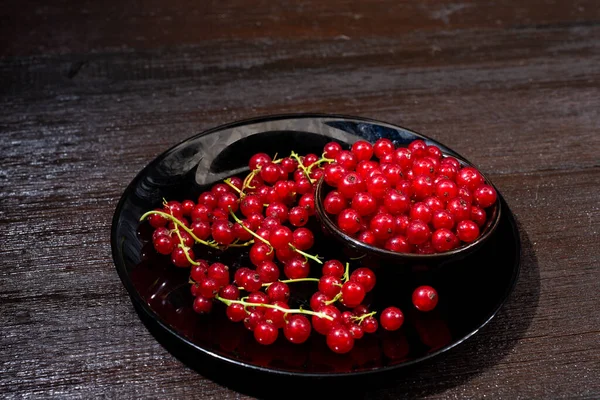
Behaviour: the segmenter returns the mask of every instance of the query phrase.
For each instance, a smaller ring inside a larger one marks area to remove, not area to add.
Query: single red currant
[[[385,243],[384,248],[388,250],[400,253],[411,253],[411,246],[408,241],[406,237],[401,235],[397,235],[389,239]]]
[[[238,303],[234,303],[230,305],[229,305],[226,310],[226,314],[229,320],[233,322],[239,322],[245,319],[247,315],[247,313],[243,305]]]
[[[256,242],[251,248],[249,252],[249,256],[251,261],[255,266],[259,266],[265,261],[272,261],[275,254],[272,248],[268,245],[262,242]]]
[[[352,145],[352,152],[356,157],[358,161],[365,161],[370,160],[373,154],[373,146],[368,142],[363,140],[359,140]]]
[[[270,301],[281,301],[286,302],[289,298],[290,294],[290,290],[288,285],[282,282],[274,282],[267,287],[266,292],[268,296]]]
[[[404,320],[404,316],[402,312],[399,308],[395,307],[388,307],[382,311],[380,318],[380,322],[382,327],[386,330],[391,331],[395,331],[399,329],[403,324]]]
[[[324,146],[324,150],[323,155],[327,158],[331,159],[335,159],[338,154],[342,151],[342,147],[339,143],[335,142],[329,142]]]
[[[335,307],[331,305],[325,305],[317,311],[332,318],[333,320],[315,315],[312,316],[312,325],[315,330],[319,333],[323,335],[327,335],[332,328],[341,322],[341,312]]]
[[[263,321],[258,323],[254,329],[254,337],[257,342],[263,345],[269,345],[275,342],[278,336],[278,330],[273,324]]]
[[[361,267],[352,272],[349,279],[350,281],[359,283],[363,286],[366,292],[370,292],[374,287],[376,283],[376,276],[374,272],[369,268]]]
[[[359,231],[362,222],[360,214],[354,208],[348,208],[338,213],[337,224],[341,231],[347,234],[351,235]]]
[[[311,330],[311,325],[309,319],[302,315],[293,315],[288,318],[288,320],[283,329],[285,338],[292,343],[296,344],[300,344],[305,342],[310,336]]]
[[[373,233],[376,239],[383,242],[391,238],[394,234],[395,225],[395,221],[392,215],[384,213],[379,213],[372,218],[369,223],[369,228]]]
[[[456,230],[457,238],[466,243],[470,243],[476,240],[480,233],[478,225],[474,222],[470,220],[463,220],[457,223]]]
[[[319,292],[320,292],[331,298],[335,297],[340,291],[342,286],[340,279],[332,275],[325,275],[320,278],[318,285]]]
[[[439,300],[437,292],[433,287],[424,285],[415,289],[412,295],[412,301],[414,306],[420,311],[427,312],[433,310],[436,306]]]
[[[354,195],[351,202],[351,207],[357,211],[361,216],[366,216],[375,212],[377,208],[377,202],[374,196],[368,192],[359,192]]]
[[[426,223],[422,221],[418,220],[414,220],[409,223],[406,234],[408,242],[415,245],[419,245],[428,241],[431,235],[430,229]]]
[[[279,279],[280,273],[279,269],[276,264],[272,261],[264,261],[258,266],[257,266],[256,270],[260,277],[262,282],[267,283],[275,282]]]
[[[293,231],[292,245],[296,248],[303,251],[309,249],[313,246],[314,242],[314,237],[313,232],[306,228],[299,228]]]
[[[366,291],[363,285],[357,282],[349,281],[344,283],[341,289],[342,296],[340,300],[344,306],[351,308],[355,307],[361,304],[366,294]]]
[[[235,236],[233,228],[233,224],[229,221],[225,220],[219,220],[212,223],[212,236],[215,241],[220,245],[227,246],[235,240]]]
[[[225,286],[230,282],[229,268],[225,265],[221,263],[218,262],[214,263],[208,268],[207,273],[208,278],[212,278],[217,282],[219,287]]]
[[[341,326],[337,326],[330,330],[327,336],[326,342],[329,348],[336,353],[341,354],[347,353],[352,349],[354,345],[354,341],[353,337],[350,332],[347,328]]]
[[[330,214],[337,215],[343,210],[348,207],[347,201],[340,193],[336,191],[332,191],[327,194],[323,202],[323,206],[326,212]]]
[[[477,206],[478,205],[482,208],[487,208],[491,206],[496,202],[497,198],[497,194],[495,189],[491,185],[483,184],[476,188],[473,194],[474,199]]]
[[[213,301],[210,299],[205,298],[201,296],[197,296],[194,300],[193,305],[193,309],[196,313],[201,314],[205,314],[210,312],[212,308]]]
[[[239,297],[240,292],[237,286],[230,284],[229,285],[222,287],[219,291],[219,296],[222,298],[230,300],[237,300]]]
[[[457,246],[457,238],[451,230],[444,228],[440,228],[435,231],[432,235],[431,239],[431,243],[436,252],[443,252],[451,250]]]
[[[322,275],[327,276],[325,275],[330,275],[335,277],[341,279],[345,271],[344,265],[338,260],[330,260],[326,261],[323,265],[322,271]]]
[[[284,275],[289,279],[299,279],[308,277],[310,271],[310,267],[307,261],[302,257],[294,257],[284,262]]]
[[[454,227],[454,218],[452,214],[447,210],[438,210],[433,213],[432,218],[432,224],[434,229],[438,230],[444,228],[450,230]]]
[[[393,142],[390,140],[385,138],[381,138],[377,140],[373,146],[373,151],[375,156],[379,159],[388,154],[392,154],[395,148]]]
[[[337,163],[349,171],[355,170],[358,162],[357,158],[351,151],[343,150],[336,155],[335,160]]]

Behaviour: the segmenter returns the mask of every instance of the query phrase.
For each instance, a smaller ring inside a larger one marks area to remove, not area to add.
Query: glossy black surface
[[[334,139],[347,146],[360,139],[374,141],[380,137],[389,137],[397,145],[404,145],[420,136],[408,130],[372,120],[349,117],[314,115],[292,115],[271,117],[235,123],[197,135],[167,151],[143,169],[126,190],[115,212],[111,237],[116,268],[138,311],[156,327],[167,341],[185,346],[188,352],[228,365],[281,375],[326,378],[386,371],[424,361],[453,347],[475,333],[494,316],[514,287],[519,273],[520,241],[514,218],[500,194],[503,211],[497,229],[481,247],[463,259],[450,262],[438,268],[415,265],[412,270],[374,265],[369,258],[353,261],[353,268],[365,264],[377,270],[378,283],[367,299],[372,309],[377,311],[392,304],[403,309],[406,318],[404,326],[397,332],[379,332],[357,341],[353,350],[344,356],[336,355],[327,348],[323,337],[316,334],[303,345],[291,345],[281,335],[276,343],[267,347],[257,344],[241,323],[235,324],[225,319],[223,307],[217,304],[209,316],[199,316],[193,312],[188,282],[189,270],[172,267],[167,257],[156,255],[150,243],[151,229],[147,223],[138,223],[143,213],[160,205],[163,198],[170,200],[196,199],[199,193],[228,176],[246,173],[248,157],[257,152],[285,155],[291,151],[320,154],[325,143]],[[432,313],[417,313],[410,304],[411,291],[420,284],[430,284],[438,290],[440,302]],[[347,258],[351,253],[322,233],[318,220],[312,220],[312,229],[318,235],[312,252],[327,258]],[[235,268],[250,265],[244,250],[215,251],[195,246],[196,254],[211,260],[219,260]],[[292,287],[295,305],[307,304],[308,296],[316,290],[315,283],[299,283]],[[426,138],[427,143],[438,145],[447,154],[456,154],[441,144]],[[311,275],[319,276],[320,267],[314,263]]]

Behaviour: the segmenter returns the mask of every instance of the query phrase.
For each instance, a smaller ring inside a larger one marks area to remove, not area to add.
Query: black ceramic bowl
[[[344,246],[348,247],[354,250],[357,256],[362,256],[366,255],[375,260],[386,261],[381,265],[390,265],[395,267],[399,265],[438,265],[448,261],[456,261],[475,251],[485,243],[497,228],[501,215],[501,205],[499,197],[494,205],[486,209],[487,219],[485,224],[481,229],[479,237],[475,241],[460,246],[452,250],[440,253],[428,254],[400,253],[369,245],[347,234],[340,230],[330,214],[325,211],[323,202],[328,193],[335,189],[328,185],[322,178],[317,182],[315,196],[315,207],[317,216],[321,223],[324,230]],[[455,154],[442,153],[446,156],[454,156],[462,166],[468,166],[476,168],[473,164]],[[486,183],[492,186],[497,190],[486,176],[480,171]]]

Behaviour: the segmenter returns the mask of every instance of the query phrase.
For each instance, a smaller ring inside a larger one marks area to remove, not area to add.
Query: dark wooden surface
[[[600,8],[597,1],[368,1],[211,1],[5,1],[0,9],[0,222],[0,398],[246,398],[186,367],[162,347],[142,325],[112,265],[109,237],[111,218],[119,196],[136,173],[162,151],[197,132],[233,120],[283,112],[325,112],[366,116],[409,127],[438,139],[478,164],[501,190],[518,219],[523,235],[523,272],[513,295],[497,317],[475,337],[434,363],[391,380],[387,386],[369,389],[362,397],[370,399],[429,398],[600,398],[600,201]]]

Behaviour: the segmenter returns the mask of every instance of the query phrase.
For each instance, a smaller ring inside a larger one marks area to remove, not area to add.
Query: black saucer
[[[388,305],[396,305],[404,311],[406,319],[403,327],[394,333],[381,332],[363,337],[347,355],[336,355],[327,348],[323,336],[316,335],[302,345],[293,345],[281,337],[271,346],[258,345],[243,325],[229,322],[218,305],[209,316],[199,316],[193,312],[188,282],[189,270],[172,267],[166,258],[155,253],[150,242],[151,229],[147,223],[138,223],[141,214],[160,205],[163,199],[172,200],[195,199],[203,190],[229,176],[246,173],[248,157],[257,152],[285,155],[293,150],[300,154],[313,153],[320,154],[325,143],[334,139],[347,145],[362,138],[373,142],[380,137],[391,138],[397,146],[424,136],[403,128],[364,118],[325,115],[282,115],[232,123],[197,135],[168,150],[143,169],[126,189],[116,209],[113,220],[111,241],[114,261],[119,275],[143,320],[155,329],[163,342],[183,350],[189,360],[200,359],[206,362],[259,374],[291,378],[352,378],[396,370],[428,360],[456,346],[479,331],[499,310],[515,286],[518,277],[521,244],[514,218],[507,204],[499,192],[503,210],[499,226],[491,238],[479,249],[465,258],[433,269],[425,265],[410,271],[388,268],[377,271],[378,284],[369,299],[373,311]],[[415,312],[410,303],[411,290],[421,284],[430,284],[438,290],[441,302],[432,313]],[[222,253],[200,249],[206,258],[222,260],[233,266],[248,266],[247,257],[242,250]],[[317,238],[317,253],[327,258],[344,257],[344,249],[325,238]],[[296,300],[302,302],[302,294],[314,291],[314,282],[294,285],[300,294]],[[428,144],[435,144],[449,154],[455,153],[444,145],[425,137]],[[316,265],[312,273],[317,277],[320,268]],[[319,225],[313,225],[313,231],[319,233]]]

